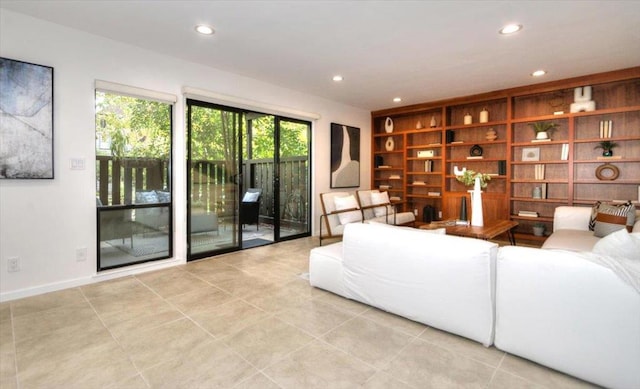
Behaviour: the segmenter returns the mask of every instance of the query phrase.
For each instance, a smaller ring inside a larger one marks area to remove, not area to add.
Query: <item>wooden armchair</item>
[[[344,229],[344,225],[355,222],[362,222],[363,219],[362,212],[353,194],[348,192],[328,192],[320,194],[320,198],[323,212],[320,218],[320,246],[324,239],[341,237]],[[323,232],[323,224],[326,228],[326,233]]]

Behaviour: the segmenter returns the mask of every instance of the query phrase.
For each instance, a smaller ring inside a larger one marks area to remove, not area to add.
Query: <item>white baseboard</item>
[[[175,266],[186,263],[186,259],[173,258],[168,259],[136,265],[105,271],[88,276],[74,279],[61,281],[22,289],[0,293],[0,302],[5,302],[38,295],[42,294],[85,285],[122,277],[153,271]]]

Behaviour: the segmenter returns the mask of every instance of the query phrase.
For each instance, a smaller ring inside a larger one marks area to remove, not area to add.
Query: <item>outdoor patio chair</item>
[[[260,204],[262,189],[256,188],[248,188],[243,197],[241,204],[240,217],[242,225],[249,224],[256,224],[256,228],[259,229],[259,220]]]

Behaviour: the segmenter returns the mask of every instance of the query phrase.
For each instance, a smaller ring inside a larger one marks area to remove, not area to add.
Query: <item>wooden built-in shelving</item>
[[[391,194],[404,200],[405,210],[418,210],[418,220],[422,220],[422,207],[431,205],[441,212],[444,219],[457,218],[461,196],[468,196],[466,187],[459,183],[453,174],[454,165],[485,173],[497,174],[499,161],[506,161],[506,173],[492,177],[483,197],[485,219],[513,219],[520,223],[516,236],[538,242],[544,239],[531,235],[532,224],[539,221],[547,224],[551,232],[554,208],[560,205],[591,205],[594,201],[632,200],[637,203],[640,184],[640,67],[452,99],[372,112],[372,158],[383,157],[383,165],[392,165],[391,169],[372,169],[373,186],[392,185]],[[599,160],[601,150],[594,149],[601,140],[599,136],[599,121],[611,121],[614,129],[610,140],[619,144],[613,153],[621,159]],[[574,87],[592,86],[592,98],[596,103],[596,111],[571,113],[569,107],[574,98]],[[549,142],[532,142],[534,134],[529,124],[547,120],[558,125]],[[595,177],[595,169],[605,163],[613,164],[619,169],[620,175],[615,181],[603,181]],[[522,161],[524,148],[539,148],[539,161]],[[532,198],[533,187],[546,185],[547,198]],[[467,159],[474,144],[482,148],[482,159]],[[387,116],[393,119],[394,129],[391,135],[385,132],[384,123]],[[539,218],[517,217],[520,210],[537,211]],[[535,165],[544,165],[544,179],[534,178]],[[390,135],[395,141],[394,151],[386,151],[384,145]],[[489,112],[489,122],[479,123],[480,112],[485,109]],[[433,150],[433,157],[418,158],[417,151]],[[496,131],[497,140],[486,140],[488,129]],[[560,157],[564,144],[570,148],[565,160]],[[389,171],[401,176],[400,180],[388,180]],[[464,125],[464,117],[469,112],[474,122]],[[447,134],[453,134],[455,143],[447,142]],[[429,128],[432,116],[436,122],[436,127]],[[432,171],[427,171],[426,160],[430,161]],[[414,181],[422,181],[425,185],[414,185]]]

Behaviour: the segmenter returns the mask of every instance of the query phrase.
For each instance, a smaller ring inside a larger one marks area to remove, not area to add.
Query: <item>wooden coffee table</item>
[[[486,240],[492,239],[501,234],[507,233],[511,245],[516,245],[515,236],[514,238],[513,230],[518,224],[517,222],[509,220],[496,220],[486,224],[482,227],[454,225],[448,225],[442,222],[422,225],[418,228],[424,229],[445,228],[448,235],[468,237]]]

